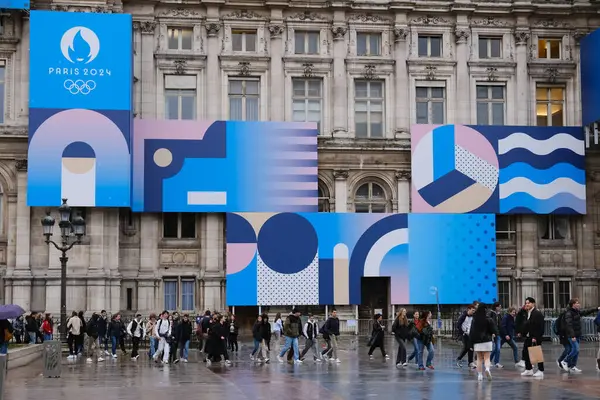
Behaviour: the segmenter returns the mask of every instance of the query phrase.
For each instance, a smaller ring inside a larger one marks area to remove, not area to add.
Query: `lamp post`
[[[430,292],[431,294],[436,296],[437,312],[437,331],[436,333],[439,339],[441,332],[442,322],[441,315],[441,311],[439,299],[439,291],[437,287],[436,286],[432,286],[431,288],[430,286]]]
[[[84,219],[79,214],[71,219],[71,208],[67,203],[67,199],[62,199],[62,204],[58,209],[60,221],[59,220],[60,234],[60,245],[50,239],[53,234],[53,230],[55,223],[55,219],[50,215],[50,211],[47,211],[46,215],[41,221],[43,228],[43,234],[46,238],[45,242],[54,246],[61,254],[59,259],[61,264],[60,324],[61,340],[64,342],[66,338],[66,322],[67,316],[66,299],[67,295],[66,291],[67,287],[67,264],[68,260],[67,253],[75,244],[81,244],[81,238],[86,234],[86,224]]]

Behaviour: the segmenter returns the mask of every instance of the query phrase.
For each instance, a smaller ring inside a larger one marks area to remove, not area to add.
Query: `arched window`
[[[321,212],[330,212],[330,198],[329,193],[326,187],[320,183],[319,182],[318,191],[318,211]]]
[[[383,213],[387,211],[388,202],[385,191],[379,184],[371,182],[362,184],[356,191],[354,197],[355,213]]]

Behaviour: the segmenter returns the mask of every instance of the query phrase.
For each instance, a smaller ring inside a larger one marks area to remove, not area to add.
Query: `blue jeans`
[[[516,343],[512,337],[507,342],[505,338],[502,338],[500,348],[504,343],[508,343],[512,349],[513,351],[513,358],[515,363],[517,363],[519,362],[519,358],[518,347]]]
[[[116,354],[117,346],[119,341],[117,337],[111,336],[111,345],[112,355],[114,355]]]
[[[557,361],[560,362],[565,361],[568,357],[571,351],[571,340],[569,339],[563,343],[564,350],[560,356]]]
[[[43,335],[44,341],[48,341],[52,340],[53,336],[53,335],[48,333],[44,333]]]
[[[433,344],[424,345],[422,341],[417,339],[418,346],[417,361],[419,368],[424,368],[423,361],[423,357],[424,349],[426,348],[428,352],[427,359],[425,365],[426,366],[431,366],[434,358],[434,349]]]
[[[567,360],[569,368],[573,368],[577,365],[580,347],[580,339],[579,337],[574,341],[572,341],[572,338],[567,339],[570,341],[571,350],[568,356],[567,355]]]
[[[492,364],[494,365],[499,363],[500,359],[501,338],[501,337],[497,335],[494,340],[493,343],[493,350],[490,355],[490,359]]]
[[[151,359],[154,355],[156,348],[156,338],[152,336],[151,336],[149,340],[149,356]]]
[[[181,349],[181,358],[185,359],[186,361],[188,358],[189,348],[190,342],[188,339],[186,342],[182,344]]]
[[[418,340],[415,338],[412,339],[413,347],[413,351],[409,357],[408,358],[409,363],[412,359],[415,359],[415,363],[418,364]]]
[[[260,348],[261,340],[254,339],[254,348],[251,354],[253,356],[258,352]]]
[[[8,342],[3,342],[5,343],[0,344],[0,354],[7,354],[8,348]]]
[[[279,357],[283,357],[287,351],[291,348],[293,349],[294,355],[293,354],[294,361],[298,361],[299,357],[298,338],[294,338],[285,336],[285,344],[281,351],[279,355]]]
[[[37,340],[37,333],[35,332],[28,332],[30,342],[28,343],[35,344]]]

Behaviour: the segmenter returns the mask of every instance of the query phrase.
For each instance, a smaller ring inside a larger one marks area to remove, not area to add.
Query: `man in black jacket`
[[[582,314],[586,315],[598,311],[596,309],[581,311],[580,308],[581,306],[578,298],[574,298],[569,301],[568,307],[564,315],[564,323],[563,330],[564,340],[568,341],[570,345],[570,351],[566,358],[560,363],[562,368],[566,371],[573,373],[581,373],[582,371],[576,367],[577,365],[580,347],[580,342],[582,334],[581,319]]]
[[[108,343],[109,339],[107,333],[108,322],[107,318],[107,314],[106,310],[102,310],[97,324],[98,326],[98,337],[100,349],[102,348],[102,344],[104,344],[104,351],[107,356],[111,354],[108,350]]]
[[[180,357],[183,362],[186,363],[188,362],[189,345],[190,343],[192,332],[192,324],[189,318],[189,314],[184,314],[182,321],[180,325],[180,335],[179,340],[181,351]]]
[[[462,368],[462,360],[465,355],[469,356],[468,357],[468,365],[470,369],[474,367],[473,361],[474,357],[473,347],[470,341],[469,337],[473,315],[475,311],[475,305],[469,305],[466,310],[457,321],[457,330],[459,333],[460,338],[463,344],[463,348],[456,361],[459,368]]]
[[[340,363],[338,356],[338,347],[337,340],[340,334],[339,326],[340,326],[338,317],[337,316],[337,311],[333,310],[330,317],[327,320],[322,328],[323,336],[327,343],[327,347],[322,353],[323,358],[327,360],[328,355],[331,351],[331,355],[329,358],[330,362]]]
[[[538,371],[534,373],[532,363],[531,365],[529,354],[529,348],[533,346],[541,346],[543,338],[545,321],[544,316],[536,307],[535,299],[528,297],[525,302],[525,308],[527,312],[527,318],[522,327],[522,334],[525,340],[522,357],[525,362],[525,366],[526,370],[520,375],[525,376],[534,376],[532,377],[543,379],[544,375],[544,363],[538,363]]]
[[[490,356],[491,364],[497,368],[503,368],[503,366],[499,363],[500,359],[501,337],[498,335],[493,338],[493,350]],[[495,302],[492,307],[492,309],[490,312],[490,317],[496,325],[498,329],[500,328],[502,319],[500,314],[502,307],[499,302]]]

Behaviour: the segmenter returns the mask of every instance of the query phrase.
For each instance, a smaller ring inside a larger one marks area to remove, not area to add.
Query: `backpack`
[[[552,326],[552,330],[555,335],[560,336],[561,336],[563,331],[564,331],[564,322],[566,311],[563,311],[558,317],[558,318],[553,321]]]

